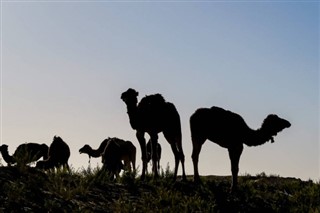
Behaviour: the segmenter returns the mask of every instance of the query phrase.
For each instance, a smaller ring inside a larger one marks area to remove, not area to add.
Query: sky
[[[161,93],[168,102],[174,103],[180,115],[182,128],[183,145],[187,175],[193,175],[193,166],[191,158],[192,146],[190,134],[189,119],[197,108],[218,106],[241,115],[251,129],[258,129],[268,114],[275,114],[290,121],[292,126],[277,135],[273,144],[269,142],[259,147],[245,147],[240,160],[240,175],[248,174],[255,175],[264,172],[268,175],[320,180],[319,115],[319,2],[315,1],[143,1],[13,1],[1,0],[1,144],[8,144],[11,155],[18,145],[27,142],[45,143],[49,145],[55,135],[62,137],[71,149],[69,164],[76,169],[88,168],[88,155],[79,154],[78,150],[86,143],[96,149],[105,138],[114,137],[132,141],[137,148],[137,164],[141,173],[141,157],[140,146],[130,125],[125,104],[120,98],[121,93],[132,87],[139,92],[139,100],[148,94]],[[199,168],[200,175],[231,175],[229,158],[227,150],[208,140],[200,153]],[[160,133],[159,140],[163,150],[160,163],[163,169],[174,169],[174,157],[169,145]],[[90,159],[91,167],[101,166],[101,159]],[[0,163],[5,164],[1,157]]]

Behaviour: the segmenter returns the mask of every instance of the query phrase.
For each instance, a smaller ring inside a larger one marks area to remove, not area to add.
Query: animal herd
[[[243,144],[250,146],[256,146],[261,145],[269,141],[274,142],[274,137],[284,129],[291,126],[290,122],[273,114],[268,115],[263,122],[260,128],[256,130],[251,129],[240,115],[215,106],[210,108],[199,108],[190,116],[190,123],[191,137],[193,148],[191,157],[193,162],[194,172],[194,182],[200,182],[200,178],[198,168],[199,156],[202,146],[206,140],[210,140],[224,148],[228,149],[229,157],[231,162],[232,182],[231,190],[237,189],[237,180],[239,168],[239,162],[243,149]],[[130,88],[121,94],[121,98],[126,105],[130,125],[136,132],[136,136],[140,146],[142,161],[142,169],[141,180],[145,179],[148,161],[152,161],[152,173],[156,179],[159,175],[158,171],[160,168],[161,146],[158,142],[158,134],[162,132],[171,147],[175,160],[174,179],[177,179],[177,173],[180,162],[182,167],[182,179],[186,181],[185,166],[185,158],[182,146],[182,138],[180,118],[179,114],[174,104],[166,101],[161,94],[157,94],[147,95],[138,102],[138,92]],[[19,145],[13,155],[9,155],[8,146],[4,144],[0,146],[0,151],[4,160],[9,166],[13,164],[27,164],[37,161],[36,168],[43,169],[51,169],[62,166],[69,169],[68,162],[70,155],[70,147],[59,137],[55,135],[49,148],[46,144],[28,143]],[[96,150],[87,144],[79,149],[80,154],[84,153],[91,157],[97,158],[101,157],[103,167],[102,169],[107,171],[113,176],[118,177],[121,169],[131,171],[136,169],[136,148],[132,142],[113,137],[105,139]],[[146,143],[145,134],[147,133],[150,137],[148,143]]]

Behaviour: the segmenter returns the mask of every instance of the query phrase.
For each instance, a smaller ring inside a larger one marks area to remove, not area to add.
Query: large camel
[[[139,104],[137,98],[138,92],[130,88],[127,91],[122,93],[121,98],[126,104],[131,127],[136,130],[136,136],[140,145],[143,165],[141,179],[144,180],[147,167],[147,155],[146,148],[145,133],[149,134],[151,140],[152,154],[152,159],[153,165],[152,169],[155,178],[159,176],[156,162],[157,160],[157,150],[158,133],[163,132],[164,136],[171,146],[175,159],[175,165],[174,178],[176,180],[179,163],[181,160],[182,168],[182,179],[186,179],[184,163],[184,155],[182,147],[182,139],[180,117],[178,112],[173,104],[165,101],[161,94],[150,95],[142,98]]]
[[[254,130],[249,127],[241,116],[237,114],[218,107],[214,107],[210,108],[201,108],[195,111],[195,112],[190,118],[190,123],[192,142],[193,146],[192,157],[194,168],[194,181],[196,182],[200,181],[198,169],[198,160],[202,145],[207,139],[218,144],[220,146],[228,149],[229,157],[231,161],[232,181],[232,185],[231,189],[234,190],[237,188],[237,179],[239,168],[239,162],[241,154],[243,150],[243,144],[250,146],[256,146],[261,145],[270,140],[274,142],[273,136],[276,136],[278,132],[290,127],[291,125],[287,120],[280,118],[276,115],[272,114],[267,116],[267,117],[263,122],[261,128]]]
[[[110,141],[116,141],[117,145],[119,145],[121,150],[121,154],[120,159],[123,160],[124,164],[124,169],[131,171],[131,165],[134,171],[135,170],[136,152],[136,148],[133,144],[132,142],[123,140],[115,137],[111,138],[108,138],[103,141],[100,145],[98,149],[92,149],[92,148],[89,144],[84,145],[81,149],[79,149],[80,154],[84,153],[88,154],[89,158],[91,157],[95,157],[96,158],[101,156],[104,152],[106,147]]]

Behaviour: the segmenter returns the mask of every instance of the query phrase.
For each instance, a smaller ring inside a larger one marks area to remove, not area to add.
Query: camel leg
[[[231,161],[232,180],[232,182],[231,191],[235,191],[237,188],[238,183],[238,179],[239,163],[240,157],[242,153],[243,149],[243,145],[241,144],[240,146],[234,147],[228,149],[229,155],[229,157]]]
[[[152,170],[154,174],[154,177],[157,178],[159,177],[157,166],[157,158],[158,160],[157,151],[158,135],[156,134],[152,134],[151,137],[151,150],[152,166]]]
[[[160,169],[160,160],[161,156],[160,158],[161,155],[162,154],[158,155],[157,162],[157,166],[159,171]]]
[[[133,169],[134,172],[136,169],[136,152],[135,149],[131,157],[131,162]]]
[[[179,154],[178,150],[176,146],[176,144],[170,144],[171,146],[171,148],[173,152],[175,159],[175,167],[174,176],[174,180],[176,180],[178,170],[179,164]]]
[[[145,179],[145,175],[147,166],[146,147],[146,142],[144,136],[145,133],[143,132],[137,131],[136,134],[136,136],[139,142],[141,150],[142,162],[143,162],[142,171],[141,180],[144,180]]]
[[[184,163],[185,159],[182,147],[182,143],[181,134],[176,134],[172,131],[165,131],[163,132],[164,136],[171,146],[175,159],[175,165],[174,180],[176,180],[179,163],[181,160],[182,168],[182,179],[185,180],[186,180],[185,169]]]
[[[198,168],[199,155],[201,150],[202,146],[206,139],[198,139],[192,138],[193,149],[192,154],[192,158],[194,169],[194,182],[198,183],[200,182],[200,178]]]
[[[181,162],[182,168],[182,180],[186,181],[185,166],[185,158],[182,146],[181,137],[178,141],[177,139],[177,143],[178,155]]]

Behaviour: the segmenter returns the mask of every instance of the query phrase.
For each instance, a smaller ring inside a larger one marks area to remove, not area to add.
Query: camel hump
[[[154,94],[152,95],[148,95],[141,99],[140,104],[139,102],[139,107],[142,108],[154,106],[157,107],[155,106],[160,106],[164,104],[165,104],[165,100],[161,94]]]

